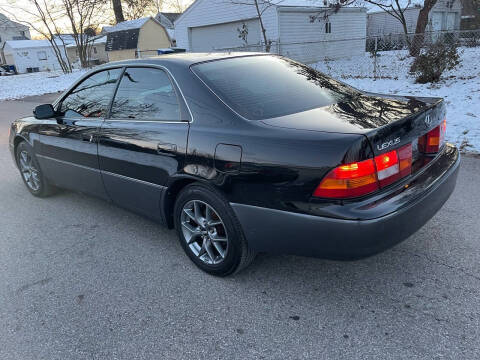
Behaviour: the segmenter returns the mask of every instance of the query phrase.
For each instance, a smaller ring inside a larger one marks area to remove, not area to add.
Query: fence
[[[370,78],[395,78],[407,73],[413,58],[410,53],[421,53],[430,44],[437,42],[451,43],[463,48],[479,49],[471,55],[480,58],[480,30],[471,30],[467,31],[447,31],[431,32],[423,34],[394,34],[378,36],[303,42],[291,42],[287,43],[271,42],[270,53],[279,54],[306,63],[322,71],[341,78],[361,77]],[[265,44],[249,44],[244,46],[218,49],[212,49],[213,51],[238,52],[265,52]]]

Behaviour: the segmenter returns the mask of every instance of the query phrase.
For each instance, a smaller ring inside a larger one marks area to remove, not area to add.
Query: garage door
[[[208,52],[217,49],[232,48],[244,45],[243,39],[239,38],[239,33],[237,29],[241,29],[244,22],[248,30],[247,41],[249,45],[259,44],[261,36],[260,27],[258,19],[252,19],[243,21],[218,24],[206,26],[190,28],[190,42],[192,51],[201,52]]]

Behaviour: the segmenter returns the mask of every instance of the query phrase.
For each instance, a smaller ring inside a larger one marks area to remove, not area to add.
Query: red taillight
[[[422,136],[418,139],[418,148],[420,152],[425,153],[434,153],[438,152],[443,143],[445,138],[446,128],[446,119],[444,119],[441,124],[430,131],[426,134]]]
[[[381,187],[382,186],[386,186],[399,179],[399,164],[398,160],[397,151],[395,150],[375,157],[375,162],[377,169],[377,176]]]
[[[412,145],[408,144],[398,149],[379,155],[372,159],[339,166],[328,173],[315,190],[313,196],[317,197],[332,198],[348,198],[362,196],[371,193],[396,181],[410,174],[412,163]]]
[[[345,198],[361,196],[372,192],[378,189],[378,184],[375,169],[375,165],[373,159],[367,159],[369,160],[342,165],[334,169],[326,176],[315,190],[313,196],[317,197],[336,198]]]
[[[407,144],[397,150],[398,154],[399,162],[399,178],[402,178],[411,174],[412,168],[412,144]]]

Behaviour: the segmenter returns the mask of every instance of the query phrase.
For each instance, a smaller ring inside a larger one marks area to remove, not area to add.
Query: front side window
[[[169,78],[165,72],[159,69],[147,68],[127,68],[121,80],[112,106],[111,117],[119,119],[153,120],[166,121],[178,121],[180,118],[180,110],[178,101],[175,90]]]
[[[92,118],[105,117],[115,88],[116,83],[123,69],[112,69],[101,71],[92,75],[82,82],[63,100],[59,111],[66,117],[79,117]]]

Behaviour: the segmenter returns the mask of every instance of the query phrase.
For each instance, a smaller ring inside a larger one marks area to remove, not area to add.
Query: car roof
[[[193,64],[208,61],[239,57],[252,56],[266,55],[268,54],[257,52],[239,52],[209,53],[202,53],[187,52],[183,53],[175,53],[159,55],[142,59],[135,59],[111,62],[105,65],[142,65],[149,64],[166,65],[170,64],[181,65],[188,67]]]

